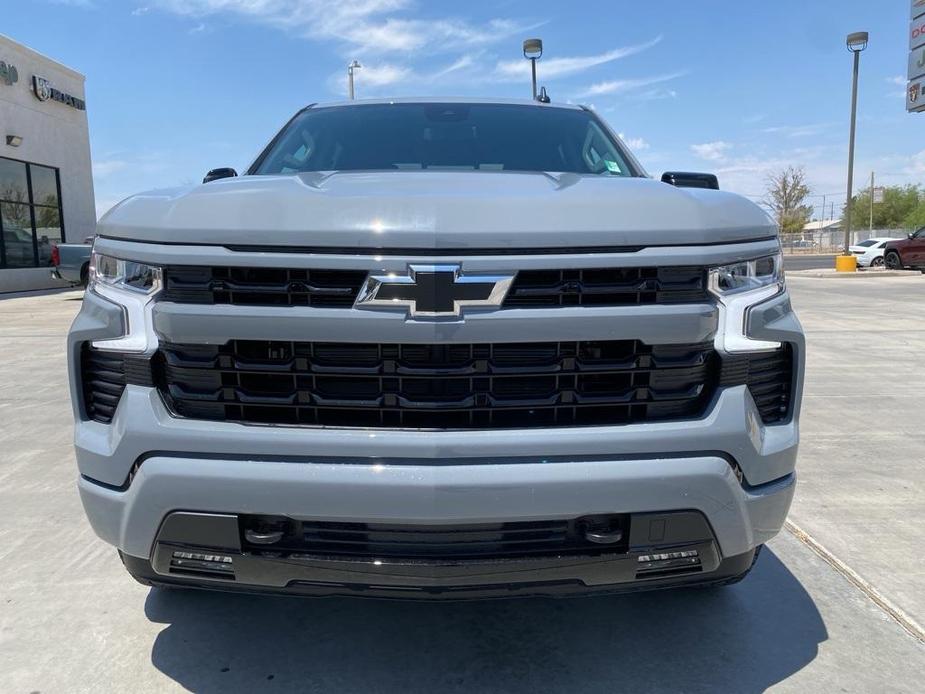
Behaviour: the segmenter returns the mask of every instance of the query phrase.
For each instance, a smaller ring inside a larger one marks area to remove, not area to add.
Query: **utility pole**
[[[823,194],[822,211],[822,213],[820,221],[824,224],[825,220],[826,197],[826,196],[827,195]]]
[[[848,36],[846,42],[847,47],[853,54],[852,98],[851,103],[847,187],[847,194],[844,225],[844,241],[843,256],[850,256],[852,199],[853,191],[853,176],[855,145],[857,100],[860,53],[868,46],[868,32],[855,32]]]
[[[873,217],[874,201],[875,179],[875,175],[873,171],[871,172],[870,193],[870,218],[869,229],[872,233],[873,229]]]

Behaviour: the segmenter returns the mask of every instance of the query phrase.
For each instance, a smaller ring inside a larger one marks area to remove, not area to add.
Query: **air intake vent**
[[[81,353],[81,376],[86,414],[89,419],[107,424],[111,422],[126,385],[130,383],[149,386],[153,385],[150,360],[147,356],[106,351],[94,349],[88,343],[83,346]]]
[[[720,386],[746,384],[765,424],[772,424],[784,421],[789,415],[792,397],[793,363],[793,349],[788,343],[781,348],[770,352],[760,352],[724,357],[720,379]]]

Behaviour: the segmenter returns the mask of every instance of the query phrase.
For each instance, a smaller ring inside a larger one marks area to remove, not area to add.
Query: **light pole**
[[[536,61],[542,57],[543,49],[542,40],[537,38],[524,40],[523,45],[523,54],[525,58],[531,61],[532,73],[532,97],[535,101],[537,96],[536,75]]]
[[[354,77],[354,71],[362,67],[360,63],[356,60],[353,61],[347,68],[348,84],[348,96],[349,100],[355,100]]]
[[[847,49],[853,53],[853,73],[850,127],[847,190],[847,197],[844,223],[845,227],[843,256],[850,256],[851,208],[853,184],[854,151],[855,145],[857,98],[860,53],[867,48],[869,36],[868,32],[855,32],[847,36],[846,43]]]

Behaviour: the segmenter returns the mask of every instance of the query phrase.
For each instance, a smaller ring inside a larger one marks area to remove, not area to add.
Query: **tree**
[[[873,228],[878,229],[894,229],[907,228],[914,225],[916,209],[925,204],[925,194],[915,185],[885,187],[883,202],[875,203],[873,207]],[[852,229],[864,229],[870,224],[870,192],[869,187],[852,197]]]
[[[806,199],[810,193],[810,189],[805,181],[805,172],[802,167],[797,168],[791,166],[783,170],[770,174],[767,179],[767,204],[771,209],[782,233],[789,233],[800,232],[811,217],[812,207],[806,204]]]
[[[911,230],[916,230],[925,226],[925,193],[923,193],[920,198],[918,205],[910,212],[904,220],[903,226]]]

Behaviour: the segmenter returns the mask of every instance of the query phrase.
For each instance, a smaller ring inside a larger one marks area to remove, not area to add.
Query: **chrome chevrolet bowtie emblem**
[[[500,306],[513,280],[514,275],[463,275],[459,265],[410,265],[406,274],[369,275],[361,290],[355,304],[356,308],[404,309],[413,317],[460,317],[463,309],[469,307],[496,308]]]

